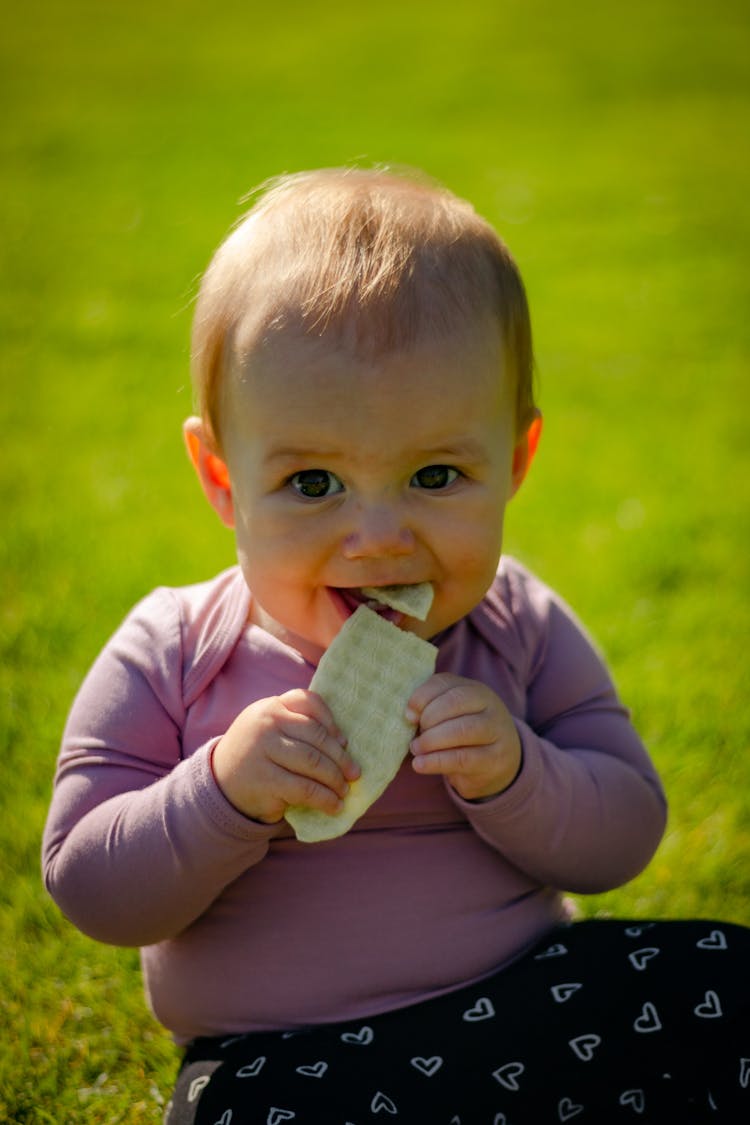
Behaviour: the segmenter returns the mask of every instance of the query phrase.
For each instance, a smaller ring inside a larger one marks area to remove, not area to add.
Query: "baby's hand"
[[[443,774],[461,797],[468,801],[494,796],[509,786],[518,774],[522,759],[520,738],[510,714],[504,704],[492,690],[480,682],[446,673],[440,673],[433,676],[412,694],[408,707],[409,717],[418,722],[418,732],[411,744],[413,770],[421,774]]]
[[[328,708],[320,696],[310,691],[295,689],[278,696],[260,700],[241,712],[214,749],[212,763],[215,778],[224,795],[236,808],[247,816],[266,823],[275,823],[282,819],[288,805],[303,805],[331,814],[337,813],[352,781],[360,775],[360,769],[345,749],[346,740],[336,726]]]

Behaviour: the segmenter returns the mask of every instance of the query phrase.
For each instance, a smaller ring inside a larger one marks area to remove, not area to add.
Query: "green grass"
[[[31,0],[7,10],[0,49],[2,188],[0,307],[3,454],[0,470],[3,503],[0,696],[2,751],[0,1002],[7,1030],[0,1053],[0,1122],[156,1123],[173,1075],[177,1052],[144,1009],[135,952],[102,948],[76,934],[45,897],[38,876],[38,848],[61,726],[79,681],[104,640],[133,602],[155,584],[199,580],[232,561],[232,541],[202,502],[182,451],[178,425],[190,409],[187,362],[190,309],[197,278],[251,186],[280,171],[359,160],[416,164],[468,197],[503,231],[521,264],[531,297],[546,427],[537,465],[510,512],[506,545],[569,598],[607,654],[619,685],[664,775],[672,806],[669,832],[648,873],[618,892],[580,902],[585,913],[721,916],[750,924],[750,785],[748,675],[748,314],[748,17],[741,1],[636,0],[626,5],[517,0],[355,5],[290,2],[255,14],[247,1],[109,4]]]

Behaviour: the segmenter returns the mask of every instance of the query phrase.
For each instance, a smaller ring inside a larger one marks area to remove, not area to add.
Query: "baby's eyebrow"
[[[463,436],[447,439],[445,443],[438,443],[422,447],[415,447],[406,451],[411,459],[423,465],[438,463],[478,464],[487,462],[490,458],[490,452],[485,443],[471,436]],[[301,462],[319,465],[335,462],[348,456],[350,451],[340,448],[324,448],[316,445],[306,446],[279,445],[269,448],[263,459],[266,464],[274,465]]]
[[[478,462],[486,461],[489,456],[489,451],[484,443],[472,437],[465,437],[436,446],[415,450],[416,457],[433,462],[437,461]]]
[[[312,447],[299,447],[283,446],[285,447],[272,448],[268,450],[264,458],[267,463],[304,460],[312,459],[316,461],[329,460],[341,455],[340,451],[328,450],[316,446]]]

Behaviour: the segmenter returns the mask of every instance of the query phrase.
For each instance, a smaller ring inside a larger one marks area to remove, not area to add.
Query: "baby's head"
[[[431,583],[435,597],[426,623],[408,619],[401,626],[429,637],[462,618],[480,601],[493,579],[501,550],[505,506],[521,482],[534,450],[538,423],[533,399],[530,325],[523,285],[512,257],[489,225],[466,203],[432,184],[383,172],[330,170],[287,177],[275,182],[217,252],[204,278],[194,322],[194,366],[201,416],[186,423],[187,445],[208,499],[226,525],[234,528],[239,561],[253,596],[253,620],[315,659],[371,587]]]
[[[222,400],[227,377],[241,369],[252,352],[282,332],[290,332],[350,351],[356,358],[372,358],[408,349],[423,340],[437,340],[498,325],[503,343],[504,362],[515,383],[517,431],[522,432],[535,417],[531,331],[524,287],[516,263],[494,230],[467,202],[425,179],[378,170],[328,169],[281,177],[272,183],[216,253],[202,282],[193,327],[193,370],[199,409],[218,453],[222,447]]]

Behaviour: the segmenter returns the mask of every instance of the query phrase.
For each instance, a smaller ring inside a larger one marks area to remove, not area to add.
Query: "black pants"
[[[623,1122],[680,1125],[700,1122],[750,1124],[750,929],[724,923],[587,921],[561,928],[509,968],[476,985],[418,1005],[350,1023],[321,1025],[306,1031],[196,1040],[187,1048],[165,1125],[380,1125],[394,1118],[403,1125],[554,1125],[569,1121],[600,1125]]]

